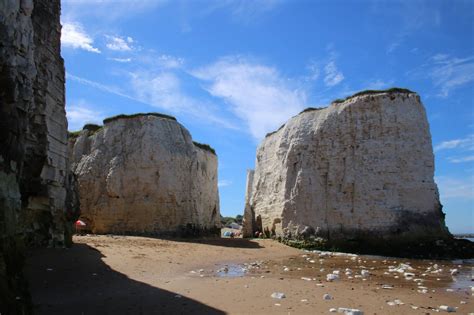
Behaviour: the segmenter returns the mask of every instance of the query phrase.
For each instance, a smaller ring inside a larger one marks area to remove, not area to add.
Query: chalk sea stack
[[[81,208],[81,218],[93,233],[102,233],[157,235],[199,235],[220,233],[220,217],[217,181],[217,155],[211,147],[193,141],[189,132],[171,116],[154,113],[148,114],[121,115],[104,120],[104,126],[86,125],[83,130],[70,136],[70,147],[72,168],[78,179]]]
[[[434,181],[434,158],[430,132],[425,110],[417,94],[406,89],[392,89],[384,91],[365,91],[342,100],[335,101],[327,108],[309,108],[292,118],[278,130],[267,135],[258,148],[255,171],[248,173],[250,186],[247,191],[244,228],[245,236],[249,237],[256,231],[267,230],[276,235],[298,237],[313,234],[325,238],[331,244],[340,248],[380,248],[388,244],[416,244],[426,241],[453,239],[446,226],[437,187]]]

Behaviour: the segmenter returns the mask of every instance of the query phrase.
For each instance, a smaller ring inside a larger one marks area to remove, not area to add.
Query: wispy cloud
[[[474,155],[470,155],[470,156],[461,157],[457,158],[449,158],[449,161],[453,163],[461,163],[470,162],[474,161]]]
[[[66,111],[68,122],[68,130],[78,130],[82,128],[85,124],[90,123],[101,124],[104,116],[102,112],[95,110],[90,106],[83,100],[78,101],[73,103],[74,104],[66,106]]]
[[[163,72],[153,73],[145,71],[130,73],[131,79],[130,83],[136,98],[142,102],[150,105],[159,108],[175,113],[180,113],[194,117],[231,129],[239,129],[236,125],[220,116],[214,109],[211,103],[201,101],[189,96],[182,90],[180,78],[174,72]]]
[[[208,3],[208,5],[204,11],[205,15],[209,14],[217,10],[229,10],[234,18],[245,23],[248,23],[254,21],[263,14],[271,11],[275,9],[285,1],[281,0],[255,0],[251,1],[245,0],[219,0],[212,3]]]
[[[466,199],[474,199],[474,176],[468,176],[462,179],[445,176],[439,176],[435,178],[435,180],[438,186],[440,193],[440,197],[443,199],[459,198]]]
[[[123,38],[119,36],[115,36],[105,35],[106,39],[107,37],[107,42],[106,47],[111,50],[116,51],[130,51],[134,50],[132,45],[134,41],[133,38],[129,37]]]
[[[124,63],[128,63],[132,61],[132,58],[108,58],[108,60],[117,61],[115,62]]]
[[[63,47],[67,47],[75,49],[80,49],[95,53],[100,53],[101,51],[97,48],[93,46],[93,40],[91,36],[87,34],[81,24],[77,23],[64,23],[63,25],[61,37],[61,43]]]
[[[440,90],[439,96],[446,97],[449,95],[452,90],[458,88],[474,81],[474,56],[463,58],[452,57],[444,54],[437,54],[432,57],[432,61],[431,70],[429,74],[435,86],[439,88]]]
[[[434,147],[434,151],[437,152],[442,150],[457,149],[474,150],[474,134],[471,134],[464,138],[455,139],[441,142]]]
[[[246,123],[252,136],[257,139],[262,139],[266,133],[277,128],[290,117],[306,106],[306,93],[291,85],[291,81],[281,75],[277,69],[250,61],[240,57],[235,56],[223,58],[212,64],[192,71],[194,76],[209,83],[206,89],[211,95],[222,99],[229,105],[232,112]]]
[[[91,16],[97,17],[106,22],[113,20],[126,18],[140,13],[148,11],[167,3],[169,0],[62,0],[62,15],[65,19],[78,18],[78,17]]]
[[[385,81],[378,79],[370,81],[369,81],[364,88],[365,89],[376,90],[385,89],[393,85],[394,81],[393,80],[387,81]]]
[[[218,181],[218,187],[226,187],[231,185],[232,183],[232,181],[228,180],[222,180]]]
[[[324,82],[326,86],[331,87],[337,85],[344,80],[344,76],[342,72],[338,70],[338,69],[334,60],[329,61],[324,68],[325,73]]]

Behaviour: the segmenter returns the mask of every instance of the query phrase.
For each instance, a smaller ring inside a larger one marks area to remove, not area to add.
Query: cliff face
[[[217,182],[217,156],[203,145],[195,145],[188,131],[173,119],[146,114],[107,120],[102,128],[95,131],[84,129],[72,145],[73,170],[77,175],[79,184],[81,208],[81,217],[94,233],[168,234],[186,234],[217,233],[220,226],[220,218]]]
[[[434,171],[434,159],[429,128],[424,108],[417,94],[410,92],[387,92],[355,96],[321,109],[309,109],[290,119],[282,128],[266,137],[258,148],[255,172],[248,209],[254,212],[255,221],[251,230],[269,229],[278,234],[299,235],[305,228],[335,243],[351,240],[363,240],[369,242],[382,242],[388,239],[404,242],[417,242],[424,239],[442,239],[450,236],[444,222],[437,187],[433,179]]]
[[[37,1],[27,0],[9,0],[0,3],[0,109],[0,285],[1,313],[23,312],[25,297],[21,283],[22,249],[24,245],[34,246],[39,245],[64,246],[71,241],[71,224],[77,207],[73,204],[74,192],[69,188],[72,180],[67,163],[67,124],[64,106],[64,67],[60,52],[60,0]]]

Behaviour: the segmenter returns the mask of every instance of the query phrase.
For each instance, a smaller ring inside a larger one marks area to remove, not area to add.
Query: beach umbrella
[[[86,223],[81,220],[77,220],[75,223],[76,226],[86,226]]]

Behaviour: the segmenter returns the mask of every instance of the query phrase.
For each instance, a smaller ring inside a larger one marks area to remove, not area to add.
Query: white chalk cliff
[[[76,139],[71,140],[71,158],[73,162],[73,170],[78,177],[81,208],[81,217],[95,233],[168,234],[196,234],[217,233],[220,226],[220,217],[217,181],[217,156],[211,147],[193,142],[190,133],[172,117],[158,114],[140,114],[129,116],[121,116],[104,120],[104,127],[86,126]]]
[[[381,241],[385,239],[395,239],[403,241],[448,237],[449,233],[445,225],[437,187],[434,181],[434,159],[430,132],[425,110],[417,94],[407,90],[395,89],[387,91],[360,93],[346,99],[336,101],[326,108],[318,109],[310,108],[292,118],[276,132],[267,135],[258,148],[252,186],[246,202],[246,210],[244,227],[247,236],[256,231],[267,228],[277,234],[289,233],[294,236],[306,229],[319,231],[319,235],[332,241],[343,240],[364,240]]]

